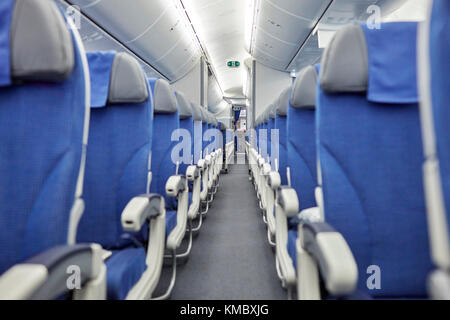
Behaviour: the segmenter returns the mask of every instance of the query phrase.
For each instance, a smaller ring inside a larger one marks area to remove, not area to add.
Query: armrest
[[[262,173],[264,176],[268,176],[272,170],[271,165],[269,163],[265,162],[262,167]]]
[[[95,278],[100,272],[100,268],[103,264],[101,257],[102,248],[98,245],[84,244],[60,246],[49,249],[42,253],[20,264],[14,266],[5,272],[0,278],[0,299],[16,300],[21,299],[54,299],[74,289],[78,289],[89,280]],[[75,281],[70,281],[72,276]],[[71,288],[69,285],[75,285]],[[75,278],[78,274],[79,278]]]
[[[312,223],[323,222],[323,220],[321,216],[320,208],[318,207],[310,207],[312,208],[307,208],[303,210],[298,214],[298,218],[300,222],[307,223]]]
[[[331,294],[338,296],[346,295],[352,293],[356,287],[358,279],[358,271],[357,266],[351,251],[347,243],[341,234],[326,223],[322,222],[320,223],[306,223],[299,225],[299,232],[301,244],[304,249],[315,258],[319,266],[320,271],[324,280],[326,288]]]
[[[198,162],[197,166],[203,171],[206,167],[207,165],[205,160],[204,159],[200,159]]]
[[[296,191],[290,187],[282,186],[278,188],[277,195],[277,201],[278,205],[282,208],[285,213],[287,217],[292,217],[296,215],[298,213],[299,209],[299,203]]]
[[[166,184],[166,193],[168,196],[177,197],[181,192],[185,191],[186,187],[186,177],[182,175],[174,175],[169,178]]]
[[[258,155],[257,162],[259,168],[262,168],[265,162],[264,158]]]
[[[164,212],[165,202],[164,204],[164,199],[161,195],[157,194],[145,194],[138,196],[131,199],[123,211],[121,217],[121,221],[123,229],[128,232],[136,232],[140,231],[145,222],[148,220],[156,218]]]
[[[270,171],[268,175],[268,185],[274,190],[276,190],[281,184],[281,179],[279,173],[274,171]]]
[[[190,165],[186,170],[186,177],[188,181],[194,181],[199,177],[200,173],[198,168],[196,167],[198,166]]]

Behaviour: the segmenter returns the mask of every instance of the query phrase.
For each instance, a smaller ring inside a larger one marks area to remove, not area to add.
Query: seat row
[[[450,299],[450,258],[448,192],[448,151],[449,142],[448,120],[450,56],[449,2],[436,0],[431,4],[429,21],[420,24],[407,22],[383,23],[379,29],[372,29],[364,24],[347,26],[337,32],[324,53],[320,64],[302,69],[292,87],[283,91],[275,103],[258,117],[247,145],[250,172],[268,230],[268,241],[275,249],[275,259],[278,275],[290,298],[309,299],[421,299],[425,298]]]
[[[166,80],[148,79],[137,61],[127,53],[107,52],[85,52],[78,32],[52,1],[9,0],[0,2],[0,221],[0,299],[50,299],[59,298],[92,299],[167,299],[175,284],[177,260],[188,255],[192,245],[192,234],[198,231],[217,190],[223,163],[225,126],[203,107],[189,102],[181,92],[175,92]],[[170,259],[172,277],[166,292],[158,297],[154,297],[165,259]],[[187,249],[181,253],[182,242]]]

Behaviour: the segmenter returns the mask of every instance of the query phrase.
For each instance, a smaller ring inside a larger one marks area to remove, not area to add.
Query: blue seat
[[[71,32],[67,27],[66,21],[52,1],[7,0],[0,3],[0,155],[0,257],[0,274],[3,282],[0,288],[0,299],[54,299],[68,292],[66,281],[55,272],[76,263],[82,268],[83,284],[94,275],[91,269],[93,264],[90,245],[74,245],[78,218],[83,212],[83,170],[89,118],[89,88],[85,80],[87,67],[84,57],[84,49],[77,31]],[[32,285],[33,275],[42,274],[42,267],[46,274],[45,280],[37,286]],[[26,277],[20,276],[20,266],[29,266]],[[16,280],[8,282],[10,276]],[[21,283],[22,278],[28,282]]]
[[[90,70],[92,92],[91,97],[91,114],[85,184],[84,188],[86,205],[85,213],[80,222],[77,242],[95,242],[112,251],[112,255],[106,262],[108,299],[124,299],[139,280],[146,269],[146,251],[145,246],[148,239],[148,223],[138,233],[126,233],[120,219],[128,203],[136,196],[149,193],[149,164],[152,136],[152,116],[153,104],[144,73],[137,61],[127,54],[112,52],[88,52],[87,56]]]
[[[190,145],[188,150],[183,150],[183,154],[179,154],[182,160],[180,164],[179,172],[185,175],[186,170],[189,165],[193,164],[194,144],[194,123],[193,116],[192,107],[182,92],[175,92],[179,109],[180,129],[186,131],[182,133],[182,136],[189,140],[188,142],[182,141],[188,145]],[[185,133],[189,135],[185,137]]]
[[[272,150],[272,131],[275,127],[275,118],[277,105],[276,103],[268,106],[267,112],[268,112],[267,133],[267,151],[269,159],[272,166],[272,169],[275,169],[273,165]]]
[[[314,191],[317,185],[316,152],[315,103],[315,97],[318,69],[318,67],[310,66],[300,72],[293,86],[287,113],[287,165],[290,169],[290,174],[291,186],[297,193],[299,200],[300,210],[316,206]]]
[[[267,107],[261,116],[261,123],[259,133],[259,153],[264,160],[268,162],[268,124],[269,114],[268,109]]]
[[[176,97],[168,82],[164,80],[152,78],[148,80],[154,99],[154,114],[153,133],[152,156],[152,170],[154,173],[151,185],[152,192],[164,195],[165,201],[166,212],[175,211],[176,223],[174,227],[171,213],[166,215],[166,234],[167,238],[166,247],[173,252],[180,244],[184,236],[186,228],[186,221],[188,201],[188,192],[187,185],[184,174],[179,168],[177,174],[177,159],[175,154],[172,154],[178,142],[173,136],[180,127],[179,109]],[[176,176],[180,179],[181,189],[171,190],[177,194],[169,195],[166,187],[170,180]]]
[[[120,299],[122,300],[126,298],[129,291],[140,279],[146,268],[146,251],[141,247],[127,247],[120,250],[112,250],[112,254],[108,259],[106,263],[107,269],[108,270],[107,285],[108,299]]]
[[[292,260],[293,265],[295,270],[297,270],[297,260],[296,243],[298,236],[298,231],[294,229],[288,231],[287,245],[287,249],[288,253]]]
[[[152,170],[154,173],[151,185],[152,192],[163,194],[165,198],[166,208],[169,211],[177,209],[177,203],[175,198],[167,196],[165,188],[168,179],[173,175],[177,174],[176,169],[176,163],[172,158],[172,150],[177,143],[171,139],[172,133],[180,127],[180,123],[177,103],[175,95],[166,81],[158,79],[149,79],[149,82],[153,96],[159,95],[161,98],[158,102],[155,97],[154,108],[154,119],[152,153]],[[166,234],[169,235],[169,215],[166,215]]]
[[[344,236],[358,265],[358,291],[375,298],[418,298],[426,296],[426,278],[431,268],[421,170],[422,166],[422,151],[416,79],[416,23],[385,23],[378,29],[369,30],[365,25],[350,25],[337,32],[324,54],[321,66],[316,115],[318,139],[318,154],[321,172],[325,221]],[[378,268],[381,272],[381,286],[367,286],[372,268]]]
[[[290,177],[285,173],[286,180],[290,181],[290,188],[295,191],[299,204],[299,211],[316,207],[314,190],[317,185],[316,165],[315,136],[315,105],[316,89],[318,76],[316,67],[310,66],[300,71],[291,89],[285,90],[280,97],[280,103],[285,106],[279,108],[281,113],[288,113],[285,126],[286,134],[287,159],[285,164],[286,168],[281,168],[284,172],[288,172]],[[285,281],[290,290],[295,284],[295,276],[297,268],[296,240],[298,235],[297,228],[300,219],[296,215],[288,217],[278,209],[276,214],[277,232],[277,258],[282,268],[282,273],[290,281]]]
[[[278,130],[279,140],[278,156],[277,160],[278,164],[278,171],[280,175],[281,181],[281,185],[286,185],[288,184],[286,172],[287,164],[287,126],[287,118],[288,102],[290,94],[290,88],[286,88],[280,95],[278,102],[278,107],[276,111],[275,125],[275,129]]]
[[[450,275],[448,271],[450,267],[450,160],[450,133],[448,122],[450,115],[448,108],[450,101],[450,82],[448,74],[450,67],[450,5],[449,1],[436,0],[431,3],[431,14],[429,20],[422,25],[423,31],[420,35],[419,49],[423,51],[419,58],[421,91],[421,109],[422,131],[425,155],[424,176],[429,228],[432,259],[437,268],[429,279],[429,292],[432,297],[438,299],[450,299],[448,286]]]
[[[188,218],[192,220],[198,216],[200,205],[201,179],[200,176],[201,172],[197,167],[198,160],[194,163],[195,143],[194,117],[197,120],[199,116],[197,110],[194,110],[191,104],[181,92],[175,92],[179,108],[180,126],[180,136],[183,137],[180,145],[182,146],[181,151],[178,151],[181,161],[179,172],[186,175],[189,181],[189,196],[188,194],[189,202],[189,214]]]

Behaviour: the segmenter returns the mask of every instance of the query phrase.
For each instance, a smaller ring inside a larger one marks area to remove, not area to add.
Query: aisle
[[[194,241],[191,255],[187,263],[179,268],[176,284],[171,299],[286,299],[286,294],[281,287],[276,274],[274,259],[274,254],[267,243],[266,230],[257,202],[256,196],[252,185],[248,178],[248,165],[232,165],[228,174],[221,174],[219,190],[198,237]]]

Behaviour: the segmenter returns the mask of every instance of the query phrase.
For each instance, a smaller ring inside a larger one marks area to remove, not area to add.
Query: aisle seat
[[[73,298],[105,299],[106,295],[106,269],[101,257],[101,247],[92,243],[75,244],[78,222],[83,213],[84,207],[83,181],[89,122],[89,74],[83,46],[79,35],[75,29],[68,30],[68,22],[52,1],[5,0],[0,2],[0,154],[0,269],[0,299],[53,299],[71,296],[65,278],[60,275],[75,263],[80,268],[82,289],[73,294]]]

